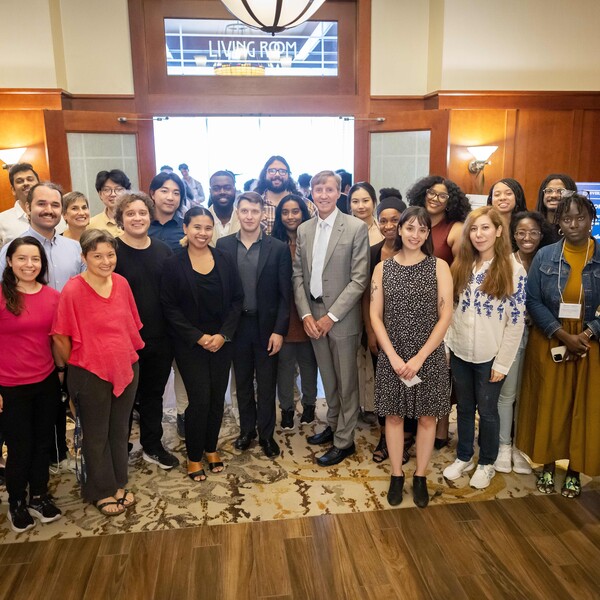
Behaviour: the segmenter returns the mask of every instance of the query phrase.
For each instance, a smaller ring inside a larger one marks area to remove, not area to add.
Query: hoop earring
[[[558,228],[558,233],[560,236],[564,236],[564,234],[561,228]]]

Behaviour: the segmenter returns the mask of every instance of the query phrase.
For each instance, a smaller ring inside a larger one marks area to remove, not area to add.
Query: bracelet
[[[583,332],[589,340],[590,339],[592,338],[594,334],[592,330],[588,329],[587,329],[583,331]]]
[[[65,365],[61,366],[57,365],[55,365],[55,370],[59,373],[65,373],[67,370],[67,366]]]

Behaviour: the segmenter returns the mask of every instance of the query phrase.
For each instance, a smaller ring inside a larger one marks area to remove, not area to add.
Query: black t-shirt
[[[151,239],[150,246],[144,249],[137,249],[130,246],[118,238],[117,253],[117,263],[115,272],[125,277],[131,287],[143,327],[140,333],[144,340],[160,339],[167,336],[166,323],[163,314],[160,301],[160,282],[164,261],[174,253],[163,241]]]

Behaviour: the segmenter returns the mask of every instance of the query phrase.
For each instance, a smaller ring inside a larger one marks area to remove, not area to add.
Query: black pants
[[[191,348],[180,342],[175,345],[175,358],[187,392],[189,402],[185,412],[185,425],[186,447],[189,461],[200,462],[204,452],[216,452],[219,433],[223,417],[225,392],[227,388],[233,352],[232,344],[227,342],[215,353],[208,351],[197,345]]]
[[[173,349],[170,339],[165,339],[146,340],[144,349],[138,351],[139,359],[139,380],[137,393],[138,409],[140,416],[140,441],[144,450],[151,454],[158,450],[162,449],[162,442],[163,430],[162,426],[163,410],[163,397],[166,384],[170,375],[173,358]]]
[[[240,419],[241,434],[250,433],[258,429],[259,439],[269,439],[273,436],[275,425],[276,402],[275,404],[278,359],[278,355],[269,356],[266,348],[261,344],[257,316],[242,316],[235,336],[233,363],[236,380],[236,386]],[[254,379],[255,373],[257,384],[257,400],[254,391]]]
[[[114,495],[119,488],[124,488],[128,479],[128,422],[132,409],[138,382],[138,366],[137,362],[132,366],[134,374],[133,380],[119,397],[114,396],[112,384],[98,377],[89,371],[70,365],[68,382],[70,394],[76,405],[81,421],[83,437],[82,449],[86,467],[86,480],[82,485],[82,497],[89,502],[94,502]]]
[[[8,452],[5,475],[10,504],[26,500],[28,484],[30,497],[46,494],[49,477],[49,463],[51,452],[54,448],[54,426],[56,418],[56,412],[60,396],[60,383],[56,373],[52,372],[48,377],[39,383],[8,387],[0,386],[0,393],[3,398],[4,431]]]

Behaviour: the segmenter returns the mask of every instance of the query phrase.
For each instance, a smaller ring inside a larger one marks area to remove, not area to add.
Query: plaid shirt
[[[268,200],[266,194],[263,194],[264,206],[264,216],[262,220],[263,231],[268,235],[271,235],[274,224],[276,205]],[[303,198],[306,204],[311,218],[318,212],[314,203],[306,198]]]

